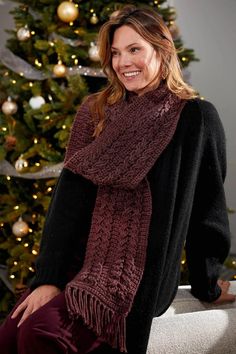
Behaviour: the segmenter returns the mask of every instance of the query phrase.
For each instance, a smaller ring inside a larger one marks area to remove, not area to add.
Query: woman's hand
[[[61,290],[55,286],[51,285],[42,285],[37,288],[30,293],[27,297],[17,308],[12,315],[11,318],[16,318],[23,310],[23,314],[17,326],[18,328],[26,318],[49,301],[61,292]]]
[[[222,291],[220,297],[212,303],[217,304],[222,304],[230,302],[234,302],[236,300],[236,296],[228,293],[228,290],[230,286],[230,282],[228,281],[221,280],[219,279],[217,283],[220,287]]]

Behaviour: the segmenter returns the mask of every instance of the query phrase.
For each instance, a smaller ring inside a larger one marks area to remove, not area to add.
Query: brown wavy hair
[[[196,91],[183,80],[181,68],[177,53],[170,31],[160,16],[155,12],[149,9],[143,8],[139,8],[129,5],[124,7],[111,17],[100,29],[98,37],[99,53],[102,69],[108,79],[108,83],[106,87],[99,92],[93,95],[93,100],[90,109],[93,118],[98,117],[98,123],[95,128],[93,136],[98,136],[104,128],[105,121],[104,110],[106,104],[112,105],[125,97],[126,90],[124,86],[119,80],[112,66],[112,57],[111,48],[115,31],[120,27],[124,25],[129,26],[133,29],[154,47],[161,60],[160,70],[158,74],[160,80],[165,80],[169,89],[179,97],[183,99],[190,99],[197,96]]]

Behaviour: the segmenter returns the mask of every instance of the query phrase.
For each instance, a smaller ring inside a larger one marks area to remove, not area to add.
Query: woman
[[[209,103],[197,99],[194,90],[183,81],[175,49],[169,30],[157,14],[149,10],[127,6],[102,26],[99,36],[101,64],[109,80],[108,86],[101,92],[89,97],[80,107],[73,126],[63,169],[53,195],[44,230],[40,253],[36,266],[36,275],[30,289],[20,301],[1,329],[0,344],[5,354],[14,353],[117,353],[142,354],[146,353],[152,318],[161,315],[170,305],[176,293],[179,280],[181,254],[185,243],[193,295],[204,301],[219,303],[235,300],[235,296],[228,293],[229,284],[218,280],[221,265],[228,253],[230,244],[228,223],[223,184],[225,176],[225,139],[223,129],[215,108]]]

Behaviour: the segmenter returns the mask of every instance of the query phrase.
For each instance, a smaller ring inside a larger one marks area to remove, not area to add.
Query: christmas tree
[[[124,1],[96,0],[75,0],[71,1],[49,0],[15,0],[16,6],[12,12],[15,23],[15,29],[8,31],[9,35],[5,48],[1,50],[0,58],[0,102],[1,106],[0,119],[0,262],[0,312],[7,312],[15,299],[15,295],[23,292],[34,272],[34,262],[39,250],[39,246],[46,213],[54,186],[61,169],[66,146],[74,116],[84,96],[96,91],[106,84],[106,79],[100,68],[97,44],[97,36],[99,28],[112,14],[128,2]],[[197,60],[193,50],[184,48],[176,21],[176,12],[174,7],[169,6],[166,0],[155,0],[148,3],[144,1],[129,1],[128,3],[152,8],[160,14],[170,28],[183,68],[187,67],[191,61]]]

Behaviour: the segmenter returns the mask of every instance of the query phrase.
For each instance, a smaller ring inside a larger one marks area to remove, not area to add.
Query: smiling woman
[[[102,67],[109,80],[109,84],[106,89],[94,95],[94,100],[91,106],[91,113],[95,120],[99,117],[99,122],[94,132],[94,136],[98,136],[102,130],[105,123],[104,108],[105,104],[114,104],[131,92],[141,95],[157,87],[162,81],[166,82],[168,88],[179,97],[183,99],[188,99],[196,97],[196,93],[193,88],[184,82],[181,69],[173,40],[170,31],[160,16],[156,13],[146,9],[141,11],[131,6],[127,6],[109,21],[104,24],[101,28],[98,39],[99,45],[99,54]]]
[[[154,11],[127,6],[102,26],[99,37],[101,63],[110,83],[100,92],[88,97],[78,110],[72,129],[63,168],[53,195],[44,229],[39,256],[36,265],[36,274],[31,286],[0,329],[0,343],[1,353],[42,353],[113,354],[117,353],[146,354],[152,320],[166,311],[175,296],[178,286],[182,252],[185,244],[192,294],[203,301],[222,303],[236,300],[234,295],[228,293],[228,284],[218,280],[221,265],[229,252],[230,238],[223,183],[226,167],[224,130],[214,105],[196,98],[195,90],[184,82],[173,41],[167,27]]]
[[[123,84],[128,91],[132,91],[138,94],[142,94],[145,90],[152,89],[158,86],[160,79],[159,71],[160,71],[161,60],[158,56],[158,54],[151,44],[142,37],[131,27],[124,25],[116,30],[114,34],[111,50],[112,54],[112,66],[118,78]]]

